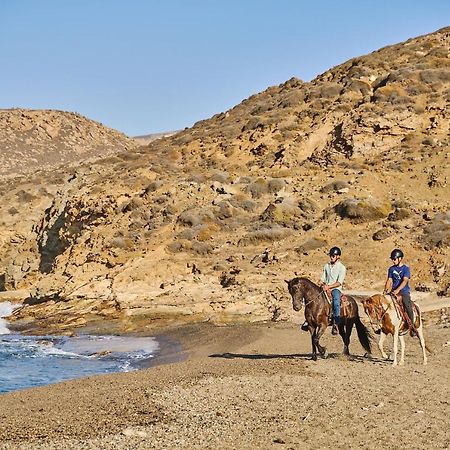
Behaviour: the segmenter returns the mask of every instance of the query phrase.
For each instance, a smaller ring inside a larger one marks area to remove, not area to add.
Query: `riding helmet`
[[[403,251],[399,249],[395,249],[391,252],[390,259],[393,260],[397,258],[403,258],[404,256]]]
[[[341,255],[341,251],[339,247],[332,247],[329,251],[329,256],[339,255],[339,256]]]

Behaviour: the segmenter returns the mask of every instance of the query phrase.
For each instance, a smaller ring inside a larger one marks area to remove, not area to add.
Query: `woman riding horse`
[[[317,361],[317,349],[322,357],[326,357],[326,348],[320,345],[320,339],[329,324],[329,318],[331,306],[324,294],[323,290],[309,279],[303,277],[297,278],[287,281],[289,291],[291,295],[293,303],[293,310],[300,311],[305,302],[305,316],[311,336],[312,348],[312,359]],[[345,317],[341,313],[341,319],[338,324],[339,334],[341,335],[344,345],[343,354],[349,355],[349,346],[353,325],[355,324],[359,340],[367,355],[371,353],[371,345],[369,339],[369,332],[359,318],[357,304],[353,297],[347,296],[348,300]]]

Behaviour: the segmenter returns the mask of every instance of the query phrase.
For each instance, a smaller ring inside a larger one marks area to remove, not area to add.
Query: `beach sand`
[[[333,448],[352,449],[429,449],[450,448],[450,328],[444,324],[429,324],[425,329],[425,335],[434,352],[429,357],[429,364],[424,367],[418,340],[407,336],[405,366],[395,368],[380,358],[378,350],[374,347],[372,359],[366,358],[354,332],[350,349],[355,356],[348,358],[341,355],[342,347],[340,337],[332,336],[328,329],[323,339],[330,353],[327,359],[311,362],[309,333],[301,332],[295,323],[264,323],[218,327],[207,324],[186,326],[169,332],[169,338],[182,343],[187,356],[183,361],[153,367],[136,372],[90,377],[54,385],[1,395],[0,426],[0,449],[172,449],[176,448],[297,449]],[[183,355],[175,351],[171,356],[172,360],[180,360]]]

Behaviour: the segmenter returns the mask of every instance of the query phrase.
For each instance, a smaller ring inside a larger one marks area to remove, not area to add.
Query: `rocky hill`
[[[291,308],[284,280],[298,273],[317,279],[327,258],[326,252],[332,244],[343,248],[343,260],[348,269],[346,289],[382,289],[392,247],[402,247],[413,272],[414,288],[450,295],[450,149],[449,142],[450,106],[450,27],[351,60],[306,83],[295,78],[250,97],[237,106],[177,134],[91,164],[3,183],[1,260],[5,289],[27,289],[32,294],[16,317],[18,325],[33,322],[70,329],[104,317],[118,320],[125,329],[179,321],[281,320],[289,317]]]
[[[37,169],[48,169],[106,156],[119,152],[123,152],[138,146],[136,142],[119,132],[115,131],[75,113],[49,110],[0,109],[0,176],[33,172]]]

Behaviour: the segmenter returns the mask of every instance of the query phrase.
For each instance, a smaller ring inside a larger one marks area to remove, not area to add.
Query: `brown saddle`
[[[406,329],[412,330],[417,328],[420,326],[420,322],[419,318],[420,312],[418,306],[412,301],[414,316],[414,323],[412,323],[410,319],[403,302],[401,294],[396,296],[391,293],[390,295],[393,300],[394,305],[401,320],[407,325]]]
[[[347,318],[349,315],[350,302],[347,296],[348,295],[342,294],[340,300],[340,317],[343,318]],[[323,292],[330,305],[332,304],[332,299],[331,292],[326,290],[323,291]]]

